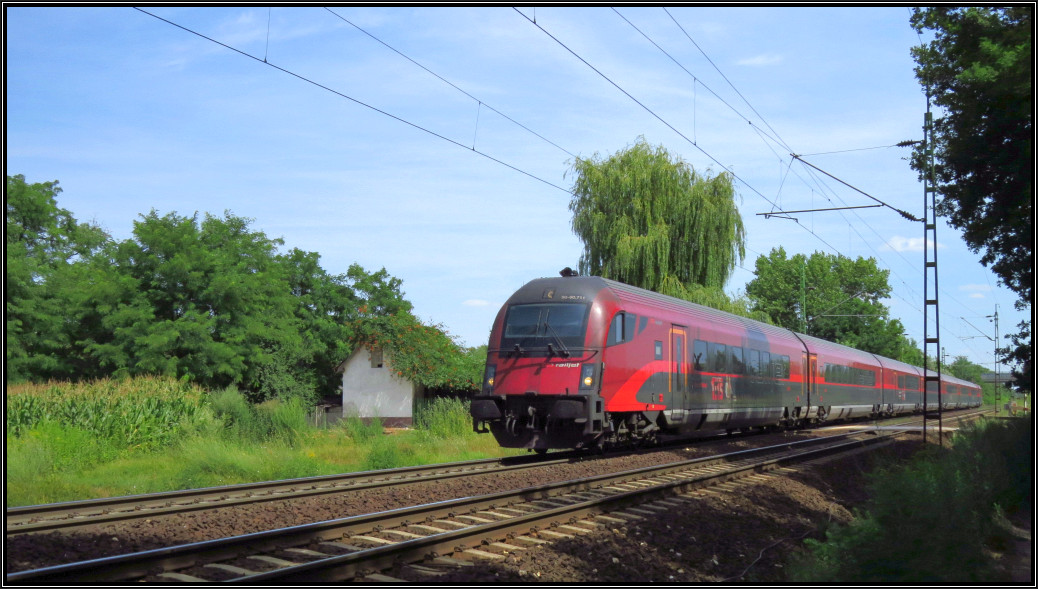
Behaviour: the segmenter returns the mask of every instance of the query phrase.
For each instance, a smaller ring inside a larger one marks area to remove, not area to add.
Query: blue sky
[[[922,185],[907,164],[908,149],[888,146],[921,138],[925,98],[915,78],[909,48],[919,43],[906,7],[685,7],[663,8],[359,7],[145,7],[147,11],[240,51],[235,51],[128,7],[6,7],[6,174],[23,174],[29,182],[60,181],[59,203],[82,221],[94,221],[117,239],[130,238],[134,220],[146,212],[233,214],[254,219],[252,227],[293,247],[320,253],[323,268],[338,274],[354,263],[398,277],[419,318],[444,325],[466,345],[484,344],[499,306],[523,283],[577,264],[582,246],[569,227],[573,157],[607,156],[644,137],[704,172],[733,171],[747,233],[747,256],[728,284],[729,293],[742,294],[757,257],[780,245],[790,254],[818,251],[875,258],[890,274],[894,295],[887,303],[912,338],[923,341],[923,229],[884,208],[796,215],[797,221],[759,216],[766,212],[874,204],[868,198],[792,160],[790,152],[889,204],[922,216]],[[994,325],[987,316],[998,310],[1002,335],[1029,316],[1014,309],[1015,296],[967,249],[958,232],[943,224],[937,229],[942,343],[950,359],[960,354],[993,370]]]

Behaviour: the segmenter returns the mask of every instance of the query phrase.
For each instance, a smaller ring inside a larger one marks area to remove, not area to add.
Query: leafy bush
[[[809,554],[796,560],[790,576],[797,581],[862,582],[866,583],[913,582],[983,582],[989,579],[992,564],[985,549],[1000,533],[998,521],[1003,510],[1014,508],[1033,498],[1033,420],[1015,420],[1011,423],[987,422],[965,428],[955,436],[951,449],[945,452],[925,451],[905,467],[884,469],[871,477],[868,507],[849,526],[835,526],[826,531],[826,541],[806,540]]]

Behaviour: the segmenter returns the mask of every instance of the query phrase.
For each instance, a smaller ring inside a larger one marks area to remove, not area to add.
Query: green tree
[[[1028,310],[1033,299],[1034,241],[1033,62],[1033,5],[969,7],[940,6],[915,10],[910,21],[917,31],[932,30],[935,40],[913,49],[917,78],[942,111],[934,119],[934,145],[916,147],[911,165],[922,174],[927,174],[926,149],[933,147],[935,181],[941,198],[937,211],[948,218],[951,225],[962,230],[965,241],[973,251],[982,253],[982,263],[992,268],[1001,281],[1019,295],[1018,309]],[[1022,363],[1016,384],[1031,390],[1034,381],[1031,330],[1027,324],[1014,339],[1015,349],[1008,355]]]
[[[222,219],[207,215],[200,223],[197,216],[185,217],[172,213],[162,217],[153,211],[134,224],[134,238],[119,244],[111,253],[116,276],[100,274],[93,286],[103,290],[99,300],[107,312],[103,322],[112,339],[93,342],[90,350],[100,362],[111,367],[115,374],[166,374],[184,378],[218,389],[235,383],[255,397],[265,387],[273,369],[307,363],[310,351],[304,347],[284,267],[274,257],[281,242],[249,229],[249,220],[226,213]],[[298,384],[302,389],[313,385],[312,378]]]
[[[576,158],[573,168],[575,179],[569,208],[573,212],[572,227],[585,246],[579,262],[580,272],[612,279],[665,294],[687,298],[697,287],[711,289],[713,294],[720,293],[738,262],[744,258],[745,235],[742,220],[734,201],[734,189],[730,175],[725,173],[712,177],[700,175],[680,158],[674,158],[662,147],[651,147],[641,138],[635,144],[607,158]]]
[[[77,376],[81,357],[75,344],[81,332],[81,323],[71,302],[78,294],[77,274],[80,265],[108,242],[108,236],[99,227],[78,222],[70,212],[57,206],[56,196],[62,191],[57,181],[29,184],[22,175],[6,176],[5,295],[5,373],[8,381],[36,379],[68,379]]]
[[[888,357],[914,363],[923,360],[914,343],[905,337],[903,325],[896,319],[889,319],[889,309],[879,301],[889,297],[891,290],[888,281],[888,271],[879,269],[874,258],[853,259],[817,252],[808,257],[800,253],[788,258],[784,248],[778,246],[756,260],[754,279],[747,284],[746,293],[757,310],[767,314],[779,325],[795,331],[805,331],[810,335]]]

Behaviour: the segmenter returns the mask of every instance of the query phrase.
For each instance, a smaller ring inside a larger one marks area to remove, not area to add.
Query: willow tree
[[[722,289],[739,261],[745,257],[745,238],[743,222],[734,201],[734,189],[731,176],[725,172],[713,177],[701,175],[679,157],[672,157],[662,146],[652,147],[642,137],[633,145],[607,158],[577,158],[573,166],[575,180],[569,209],[573,211],[572,228],[585,246],[579,262],[580,273],[601,276],[662,293],[688,299],[724,297]]]

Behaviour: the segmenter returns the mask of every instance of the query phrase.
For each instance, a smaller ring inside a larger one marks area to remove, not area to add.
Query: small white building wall
[[[411,422],[413,418],[413,410],[416,391],[415,385],[396,375],[384,359],[381,367],[373,367],[371,352],[362,346],[343,364],[342,389],[343,416],[356,415],[362,418],[372,418],[377,417],[386,420]]]

